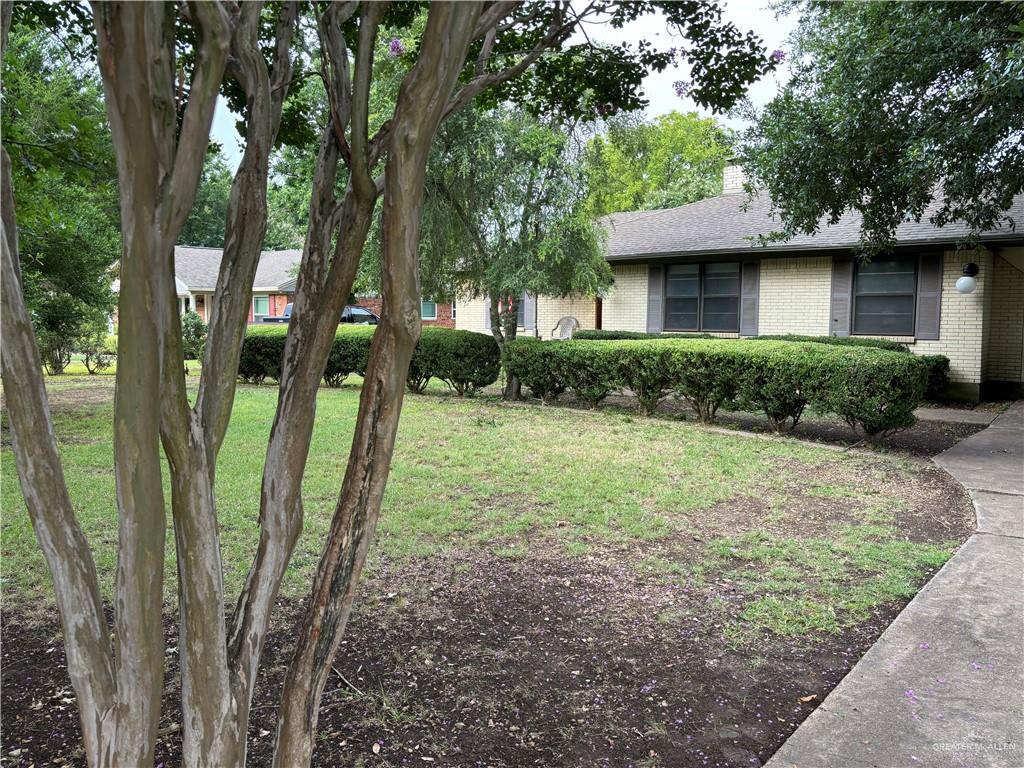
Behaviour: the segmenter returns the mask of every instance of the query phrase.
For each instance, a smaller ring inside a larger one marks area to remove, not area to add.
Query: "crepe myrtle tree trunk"
[[[382,214],[382,317],[373,339],[358,412],[355,433],[343,484],[283,689],[274,762],[277,768],[309,764],[314,746],[320,698],[338,646],[344,634],[358,580],[376,526],[390,466],[410,359],[421,328],[417,255],[426,168],[430,147],[460,72],[481,11],[481,3],[440,3],[431,5],[417,62],[400,87],[390,133]]]
[[[0,349],[0,368],[14,456],[28,513],[53,582],[55,598],[62,626],[67,666],[79,709],[85,756],[91,765],[109,764],[116,736],[116,690],[113,653],[93,558],[67,491],[42,374],[42,362],[22,292],[11,163],[6,148],[0,148],[0,324],[3,330],[3,343]],[[0,8],[0,62],[6,50],[13,5],[5,2]]]

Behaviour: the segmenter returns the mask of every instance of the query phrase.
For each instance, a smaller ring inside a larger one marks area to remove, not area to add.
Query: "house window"
[[[524,328],[526,327],[526,307],[528,295],[525,291],[520,297],[517,308],[517,327]],[[503,310],[507,307],[507,301],[503,300],[501,302],[501,306]],[[490,326],[490,314],[488,314],[487,325],[488,329]],[[491,300],[489,307],[493,307],[493,300]]]
[[[259,320],[269,315],[270,313],[270,309],[269,296],[265,295],[261,296],[253,296],[253,313],[254,319]]]
[[[736,262],[672,265],[668,267],[666,277],[665,320],[664,325],[665,331],[698,331],[737,332],[739,328],[740,282],[740,264]]]
[[[424,320],[437,320],[437,306],[436,302],[423,300],[425,301],[421,301],[421,318]]]
[[[451,317],[452,321],[456,321],[456,301],[454,298],[451,302]]]
[[[882,257],[865,263],[857,263],[855,269],[853,327],[853,334],[913,336],[915,327],[915,294],[917,258],[912,256],[906,257]]]

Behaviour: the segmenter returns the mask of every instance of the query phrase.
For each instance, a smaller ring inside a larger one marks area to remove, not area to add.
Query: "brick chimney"
[[[746,177],[740,162],[739,158],[732,158],[725,167],[723,171],[723,194],[739,193],[743,191],[743,186],[746,181]]]

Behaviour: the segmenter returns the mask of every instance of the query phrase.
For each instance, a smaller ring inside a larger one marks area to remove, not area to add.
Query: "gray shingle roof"
[[[732,193],[669,209],[611,214],[604,219],[608,232],[608,261],[650,256],[714,254],[756,250],[761,253],[825,249],[848,249],[857,247],[860,239],[861,215],[855,212],[847,213],[836,225],[828,226],[824,220],[816,236],[799,235],[786,242],[760,246],[754,238],[781,229],[781,223],[771,213],[767,195],[760,195],[749,201],[745,193]],[[930,214],[939,207],[936,202],[919,223],[907,222],[898,227],[896,234],[899,244],[950,243],[966,238],[968,228],[958,222],[939,229],[929,223]],[[1015,233],[1008,225],[982,236],[982,240],[1012,240],[1024,242],[1024,195],[1018,195],[1008,215],[1019,225]]]
[[[211,291],[215,289],[223,251],[218,248],[175,246],[175,271],[177,280],[185,284],[190,291]],[[279,251],[265,251],[261,254],[253,287],[259,289],[274,289],[284,292],[294,291],[294,281],[292,273],[301,259],[301,250],[283,250]]]

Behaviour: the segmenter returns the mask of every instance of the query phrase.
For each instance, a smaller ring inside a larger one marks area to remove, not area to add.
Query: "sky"
[[[787,39],[796,24],[796,16],[777,18],[766,0],[727,0],[723,4],[725,18],[744,31],[753,30],[763,39],[766,50],[770,52],[776,49],[787,50]],[[682,40],[668,29],[659,14],[642,17],[620,29],[616,30],[607,25],[587,25],[587,34],[593,42],[635,42],[644,39],[652,42],[660,49],[681,45]],[[645,114],[650,118],[675,110],[683,112],[696,111],[703,115],[711,115],[710,111],[697,107],[689,98],[678,98],[673,87],[674,81],[691,79],[684,62],[684,67],[671,67],[660,73],[650,73],[644,81],[645,96],[650,102]],[[212,132],[213,139],[221,144],[230,164],[235,167],[242,156],[235,124],[237,116],[231,113],[221,98],[216,110]],[[774,95],[787,70],[784,65],[750,87],[748,96],[755,106],[762,106]],[[744,128],[742,121],[737,117],[719,116],[721,122],[735,129]]]

